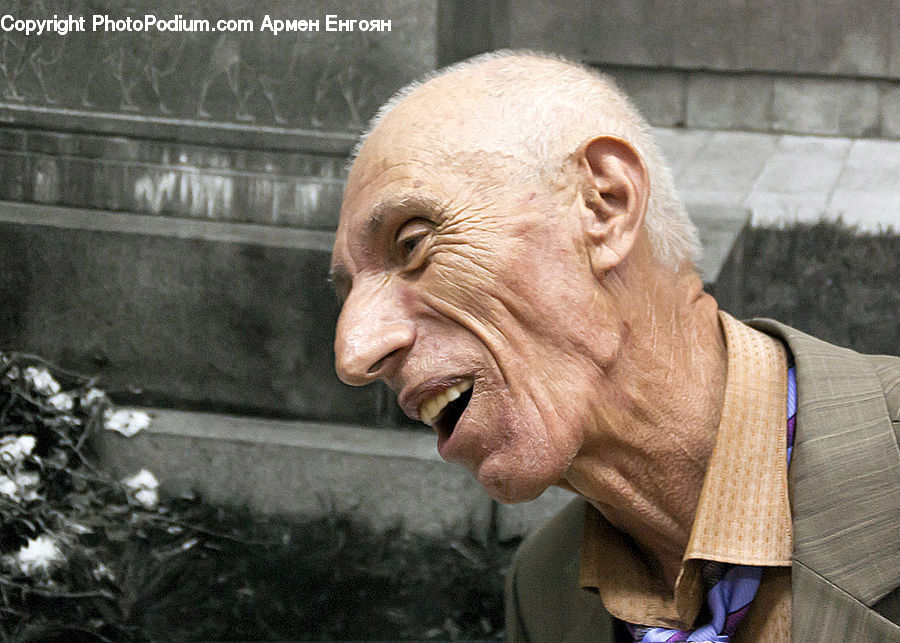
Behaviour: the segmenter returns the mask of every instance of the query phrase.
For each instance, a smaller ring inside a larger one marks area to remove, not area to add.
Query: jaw
[[[506,395],[505,399],[495,400],[487,418],[476,412],[482,410],[473,403],[465,422],[458,427],[453,437],[441,454],[446,459],[466,466],[494,500],[506,504],[528,501],[539,497],[548,487],[560,483],[580,448],[579,433],[570,426],[550,426],[537,414],[534,405],[517,405]]]

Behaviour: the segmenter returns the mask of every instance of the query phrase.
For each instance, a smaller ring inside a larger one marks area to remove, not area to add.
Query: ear
[[[640,155],[627,141],[613,136],[601,136],[586,140],[576,151],[574,157],[581,186],[580,205],[582,227],[589,251],[593,271],[598,277],[619,264],[631,251],[643,223],[649,196],[649,176]]]

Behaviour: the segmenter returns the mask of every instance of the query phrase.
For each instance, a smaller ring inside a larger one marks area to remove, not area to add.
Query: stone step
[[[130,439],[106,430],[92,438],[104,468],[120,478],[148,468],[160,481],[162,492],[171,495],[197,494],[213,503],[249,507],[255,511],[298,517],[319,516],[335,512],[350,514],[381,530],[399,527],[408,531],[436,536],[488,538],[493,519],[499,539],[506,540],[522,536],[547,519],[573,496],[553,487],[536,501],[508,506],[496,506],[467,470],[442,462],[435,449],[436,439],[431,433],[319,423],[269,420],[240,416],[141,408],[152,415],[150,427]]]
[[[654,133],[672,169],[677,186],[692,213],[704,205],[750,210],[753,225],[769,227],[788,226],[797,222],[810,223],[820,220],[841,221],[861,232],[874,233],[900,229],[900,141],[816,136],[802,136],[670,128],[655,128]]]
[[[37,353],[67,368],[97,375],[117,400],[194,409],[230,410],[245,413],[379,425],[383,390],[375,386],[356,390],[339,382],[334,374],[332,343],[338,304],[326,280],[333,233],[7,203],[0,203],[0,335],[4,347]]]

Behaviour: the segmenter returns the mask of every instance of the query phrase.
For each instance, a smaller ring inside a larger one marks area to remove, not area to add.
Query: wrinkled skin
[[[680,563],[717,424],[724,381],[725,356],[714,301],[704,294],[697,274],[664,268],[652,257],[642,225],[650,185],[640,158],[628,144],[604,136],[585,142],[552,180],[512,181],[504,170],[516,162],[515,153],[507,154],[495,120],[478,117],[464,88],[446,93],[438,83],[404,100],[370,135],[349,175],[332,261],[335,280],[345,299],[335,335],[336,368],[343,381],[358,386],[381,378],[395,391],[405,412],[416,419],[421,403],[440,389],[469,379],[474,382],[472,398],[451,436],[440,431],[437,445],[443,458],[466,466],[495,499],[505,502],[528,501],[555,483],[581,493],[658,557],[672,583]]]
[[[348,188],[335,256],[343,257],[354,281],[338,325],[338,370],[346,382],[361,383],[379,375],[399,394],[432,380],[474,379],[473,399],[450,439],[439,437],[440,455],[468,467],[495,498],[507,501],[533,498],[563,476],[580,446],[583,428],[591,421],[587,410],[597,396],[590,384],[603,378],[602,368],[617,351],[614,321],[597,319],[588,323],[570,311],[587,308],[594,280],[577,245],[578,234],[567,218],[558,216],[564,195],[483,187],[476,177],[442,174],[430,169],[426,162],[396,163],[385,171],[353,176]],[[403,208],[384,214],[382,227],[370,243],[363,232],[366,216],[383,200],[403,201],[406,197],[431,200],[437,208]],[[407,258],[395,245],[398,231],[422,235]],[[370,369],[382,359],[376,374]],[[415,417],[415,406],[406,410]]]

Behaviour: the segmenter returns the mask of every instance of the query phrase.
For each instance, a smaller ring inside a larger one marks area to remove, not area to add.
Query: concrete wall
[[[734,0],[677,1],[631,0],[620,2],[552,2],[548,0],[501,0],[491,3],[476,3],[462,0],[442,6],[443,23],[454,27],[457,38],[444,37],[438,53],[444,63],[483,51],[507,47],[556,52],[598,67],[615,77],[654,125],[786,133],[900,138],[900,4],[895,0],[854,0],[847,2],[800,0],[794,2]]]
[[[436,1],[364,0],[348,5],[317,0],[241,3],[213,0],[179,3],[162,0],[128,8],[112,0],[61,3],[11,2],[3,9],[18,18],[104,14],[119,19],[151,12],[161,18],[253,19],[257,27],[251,33],[153,33],[128,31],[33,35],[0,33],[0,239],[0,343],[41,354],[67,367],[99,375],[120,400],[382,426],[397,424],[399,412],[380,387],[358,390],[342,385],[333,374],[332,340],[338,305],[326,282],[327,265],[343,187],[346,157],[361,126],[396,88],[435,67]],[[391,20],[391,32],[327,32],[325,15]],[[259,27],[264,17],[320,19],[318,32],[272,34]]]
[[[840,3],[833,0],[721,0],[689,1],[632,0],[582,3],[541,0],[509,0],[510,43],[517,47],[525,44],[550,49],[595,63],[678,69],[700,69],[727,72],[762,72],[900,80],[900,5],[894,0],[852,0]]]

